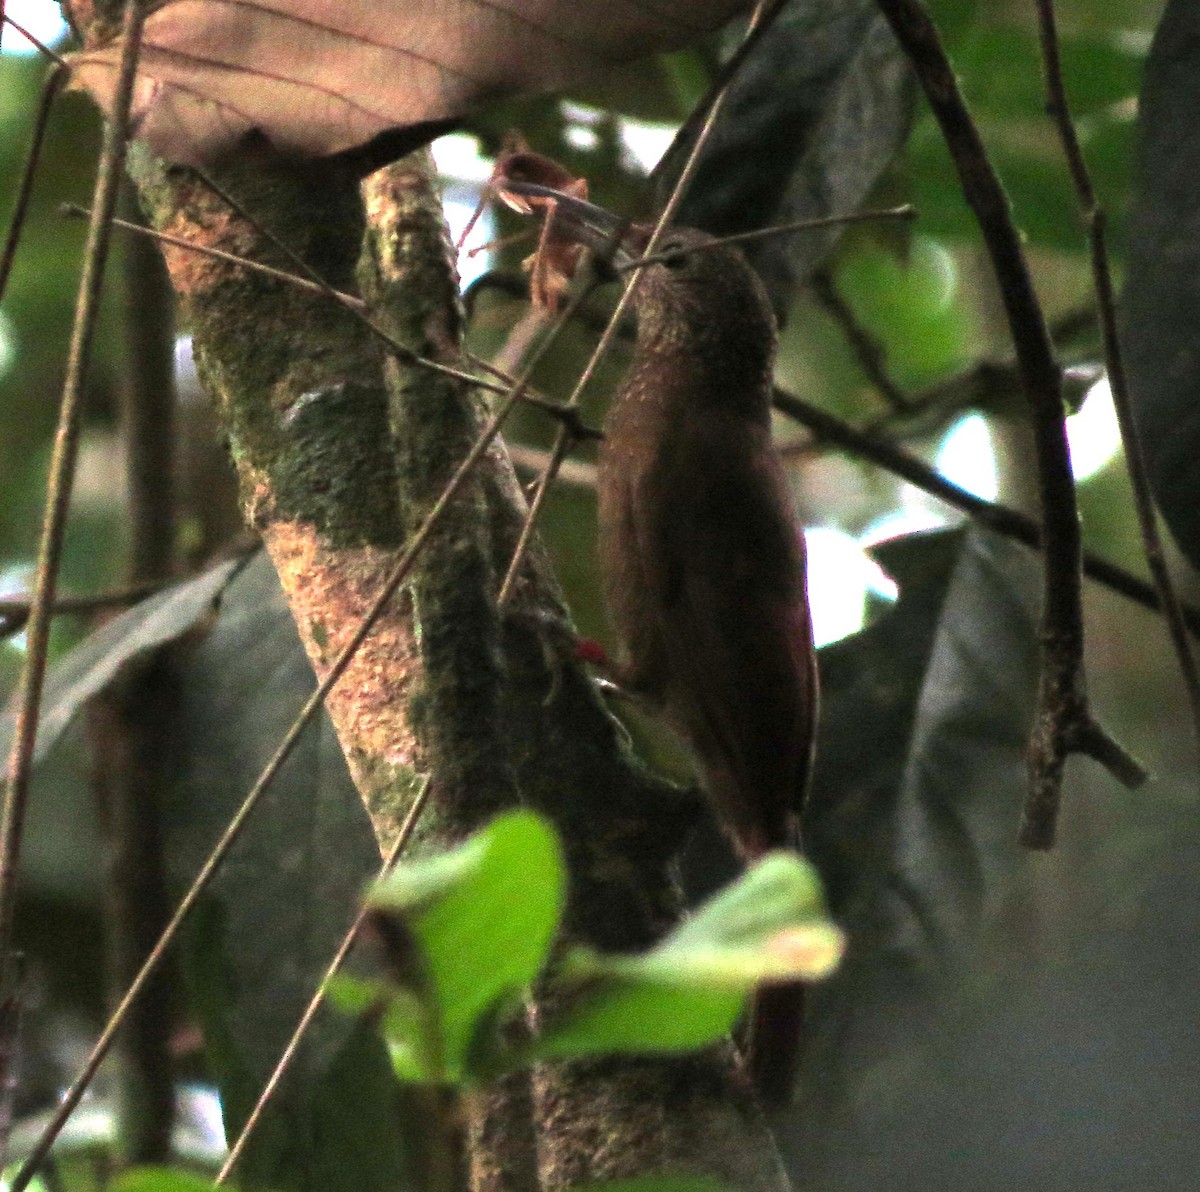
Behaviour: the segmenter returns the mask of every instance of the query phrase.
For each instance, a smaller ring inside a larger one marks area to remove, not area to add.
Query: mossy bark
[[[331,300],[225,262],[168,246],[165,258],[192,338],[200,377],[216,404],[238,475],[244,520],[261,535],[276,567],[302,640],[318,675],[324,675],[372,603],[403,550],[394,458],[390,446],[382,363],[372,336],[352,314]],[[289,245],[336,287],[351,287],[364,225],[356,178],[257,166],[227,171],[220,181],[253,216],[253,224],[237,215],[190,171],[169,168],[143,153],[134,153],[130,165],[154,225],[200,244],[286,268],[295,268],[270,237]],[[406,709],[422,669],[413,629],[411,601],[403,595],[393,601],[330,696],[327,706],[384,851],[401,822],[423,764]]]

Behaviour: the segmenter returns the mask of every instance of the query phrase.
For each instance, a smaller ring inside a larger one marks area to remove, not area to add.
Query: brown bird
[[[638,333],[632,363],[610,410],[599,455],[599,549],[606,601],[621,647],[614,673],[620,685],[656,707],[697,759],[700,783],[740,856],[751,862],[770,849],[798,847],[798,821],[810,771],[817,703],[817,681],[806,585],[804,544],[770,432],[770,407],[777,332],[771,307],[760,281],[738,250],[696,230],[668,229],[642,272],[633,297]],[[789,1097],[799,1044],[803,1000],[798,985],[762,989],[755,1002],[750,1035],[750,1065],[763,1097],[777,1103]],[[591,204],[571,200],[558,206],[559,228],[595,248],[609,243],[620,229],[615,217]],[[646,246],[650,229],[635,225],[620,238],[620,251],[635,258]]]

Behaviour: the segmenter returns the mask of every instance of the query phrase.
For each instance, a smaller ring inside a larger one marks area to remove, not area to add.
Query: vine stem
[[[84,256],[47,488],[48,496],[40,543],[33,601],[27,628],[27,649],[0,823],[0,957],[8,954],[11,946],[17,874],[46,665],[55,591],[61,559],[78,445],[83,388],[93,339],[111,236],[110,222],[118,199],[126,147],[126,133],[145,13],[137,0],[125,0],[118,83],[111,116],[105,129]]]

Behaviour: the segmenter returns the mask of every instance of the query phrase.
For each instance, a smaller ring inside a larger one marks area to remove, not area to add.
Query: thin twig
[[[49,610],[51,616],[87,614],[103,609],[133,604],[161,589],[162,583],[144,583],[128,587],[90,595],[70,596],[57,596]],[[19,632],[26,624],[33,606],[33,598],[0,598],[0,638]]]
[[[25,27],[14,20],[4,12],[3,5],[0,3],[0,28],[4,24],[8,24],[25,38],[46,58],[60,66],[65,66],[65,60],[56,52],[44,43]]]
[[[502,606],[509,601],[520,568],[528,551],[536,525],[550,488],[563,462],[575,445],[576,440],[569,428],[564,425],[559,427],[544,469],[539,477],[505,576],[497,597],[498,604]]]
[[[225,860],[254,809],[293,750],[304,728],[315,716],[383,612],[412,569],[452,501],[521,398],[522,392],[542,355],[551,347],[579,304],[588,298],[584,289],[566,307],[483,428],[396,563],[372,605],[297,716],[194,879],[134,980],[109,1018],[83,1066],[11,1185],[11,1192],[23,1192],[86,1091],[107,1054],[120,1027],[181,928]]]
[[[963,513],[987,528],[1036,550],[1041,550],[1041,528],[1037,520],[1011,507],[985,500],[949,481],[920,459],[897,445],[870,432],[858,429],[843,420],[792,394],[776,388],[773,394],[774,408],[807,428],[819,442],[831,445],[879,466]],[[1083,572],[1089,577],[1151,611],[1161,612],[1162,604],[1154,586],[1129,571],[1086,549],[1083,553]],[[1192,632],[1200,639],[1200,609],[1185,605],[1183,615]]]
[[[549,451],[510,441],[507,446],[510,457],[519,471],[540,475],[550,460]],[[563,483],[578,487],[595,489],[596,484],[596,469],[593,463],[583,460],[565,459],[559,468],[558,479]]]
[[[1066,93],[1052,0],[1036,0],[1049,114],[1057,127],[1087,230],[1107,374],[1118,421],[1145,557],[1163,610],[1189,700],[1196,742],[1200,745],[1200,676],[1180,605],[1164,555],[1138,430],[1135,422],[1117,326],[1116,307],[1106,239],[1106,213],[1099,204],[1070,112]],[[1031,821],[1028,814],[1021,834],[1037,840],[1047,831],[1043,824]]]
[[[965,409],[987,410],[1008,402],[1013,390],[1021,387],[1016,361],[984,359],[962,372],[910,395],[910,409],[904,413],[890,412],[874,420],[868,429],[890,438],[922,436],[938,431]],[[1050,323],[1051,341],[1056,344],[1074,340],[1097,324],[1097,314],[1093,303],[1067,311]]]
[[[366,304],[361,298],[336,289],[313,273],[314,280],[227,251],[204,245],[130,221],[114,217],[112,225],[132,234],[225,262],[309,292],[326,296],[346,308],[392,351],[412,365],[430,370],[499,395],[506,395],[510,386],[487,381],[465,371],[421,356],[397,341],[367,315]],[[570,425],[581,438],[596,437],[597,432],[580,424],[577,411],[540,395],[535,390],[522,391],[522,401]],[[60,206],[60,213],[66,218],[86,218],[90,214],[87,209],[70,202]],[[483,364],[472,357],[471,363]]]
[[[917,217],[917,210],[909,204],[883,209],[871,209],[844,214],[798,220],[743,232],[713,237],[707,242],[690,246],[687,252],[692,253],[768,238],[782,234],[823,229],[851,224],[893,219],[912,220]],[[642,256],[616,267],[617,273],[636,269],[676,258],[680,250],[669,250],[668,252]]]
[[[113,225],[138,237],[142,237],[231,264],[286,283],[296,288],[333,298],[342,305],[359,312],[365,311],[366,303],[360,298],[337,290],[332,287],[251,259],[213,247],[197,243],[129,220],[113,218]],[[62,203],[58,211],[66,218],[79,219],[89,218],[90,212],[79,204]]]
[[[1029,785],[1025,819],[1043,825],[1036,837],[1025,830],[1020,838],[1026,847],[1044,849],[1052,846],[1066,757],[1073,752],[1085,752],[1108,767],[1120,781],[1129,783],[1135,764],[1093,719],[1084,684],[1080,520],[1066,434],[1060,371],[1007,199],[967,108],[936,29],[920,0],[878,0],[878,4],[914,67],[955,164],[965,196],[980,225],[1013,338],[1019,372],[1031,412],[1043,526],[1044,558],[1043,608],[1041,626],[1042,662],[1038,701],[1027,760]]]
[[[234,1170],[263,1114],[294,1058],[304,1036],[324,1001],[330,982],[340,972],[373,908],[364,902],[330,962],[315,992],[307,1005],[214,1181],[215,1187],[223,1184]],[[427,802],[430,788],[430,777],[426,776],[390,850],[378,874],[380,879],[389,873],[403,854]]]
[[[17,872],[47,656],[52,607],[61,558],[78,444],[81,401],[110,239],[110,222],[118,197],[126,146],[126,132],[144,15],[138,0],[126,0],[123,22],[123,46],[111,117],[105,130],[93,202],[95,214],[89,226],[54,447],[47,486],[48,497],[39,552],[33,604],[27,630],[27,650],[0,825],[0,957],[8,954],[11,945]]]
[[[28,213],[34,180],[47,132],[51,107],[68,74],[65,66],[59,65],[51,69],[44,84],[34,122],[32,138],[23,169],[3,250],[0,256],[0,301],[5,294],[20,239]]]

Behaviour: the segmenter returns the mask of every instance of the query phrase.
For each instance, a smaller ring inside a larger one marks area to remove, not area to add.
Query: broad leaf
[[[469,1077],[473,1062],[486,1066],[495,1041],[487,1037],[498,1013],[533,984],[546,962],[564,905],[566,873],[557,837],[550,825],[532,812],[520,811],[504,814],[452,852],[401,865],[376,886],[369,899],[379,911],[397,916],[419,945],[428,995],[435,1003],[439,1025],[440,1062],[436,1079]],[[418,1031],[423,1026],[419,1016],[408,1013],[392,1027]],[[428,1049],[424,1041],[397,1040],[419,1055]]]
[[[734,1025],[750,992],[760,983],[824,977],[836,964],[843,948],[840,933],[825,917],[819,886],[810,865],[792,853],[769,854],[738,880],[699,907],[692,916],[654,948],[640,955],[606,955],[574,948],[564,959],[560,979],[569,999],[566,1010],[547,1027],[534,1049],[538,1056],[568,1057],[613,1053],[659,1053],[695,1049],[724,1037]]]
[[[827,667],[831,679],[849,685],[831,690],[822,742],[829,746],[815,786],[819,798],[807,820],[808,841],[829,883],[834,905],[853,922],[849,960],[837,984],[865,965],[878,975],[891,965],[895,977],[967,955],[975,941],[985,912],[1017,855],[1015,833],[1024,784],[1024,760],[1037,676],[1037,562],[1028,550],[974,530],[903,539],[877,552],[901,582],[901,599],[895,611],[845,647],[845,669]]]
[[[134,120],[156,153],[176,162],[202,164],[228,153],[254,131],[286,153],[321,156],[351,150],[395,130],[447,121],[502,93],[557,90],[610,70],[613,64],[681,46],[750,7],[747,0],[660,0],[652,6],[627,0],[508,0],[502,4],[463,0],[171,0],[147,17],[134,104]],[[121,45],[116,42],[73,56],[75,80],[108,108],[115,88]]]
[[[720,117],[701,154],[699,168],[678,215],[678,222],[719,234],[749,230],[783,222],[841,214],[856,210],[905,140],[912,112],[912,86],[906,61],[873,0],[804,0],[788,5],[736,76]],[[838,238],[839,230],[797,232],[745,245],[747,254],[779,300],[818,265]],[[665,177],[670,182],[680,169],[691,144],[681,145]]]
[[[86,703],[109,685],[125,667],[188,633],[210,614],[240,560],[228,560],[187,581],[150,596],[122,614],[109,621],[69,653],[50,670],[45,685],[34,757],[41,761]],[[0,721],[0,750],[7,756],[14,729],[14,714],[10,709]]]
[[[1039,567],[1033,552],[973,529],[902,538],[875,551],[900,585],[899,605],[862,634],[822,653],[826,695],[813,802],[806,817],[805,838],[849,939],[845,961],[830,981],[813,988],[805,1067],[806,1101],[790,1154],[807,1165],[814,1148],[861,1138],[873,1091],[922,1065],[945,1034],[938,1025],[946,994],[972,977],[987,927],[1004,907],[1023,862],[1015,837],[1025,785],[1025,754],[1038,673],[1037,616]]]
[[[1200,356],[1195,349],[1200,316],[1200,191],[1195,182],[1200,173],[1200,7],[1188,0],[1171,0],[1159,25],[1146,67],[1139,107],[1139,157],[1123,307],[1123,337],[1131,391],[1147,472],[1159,506],[1180,548],[1193,565],[1200,567]]]
[[[215,1077],[220,1083],[229,1137],[239,1129],[355,914],[364,883],[377,872],[380,860],[369,823],[327,718],[311,725],[244,830],[184,934],[184,965]],[[177,889],[191,879],[313,686],[313,678],[269,561],[262,555],[229,586],[216,627],[189,660],[181,695],[178,779],[167,800],[164,818],[167,860]],[[280,1188],[371,1189],[399,1186],[403,1174],[393,1116],[398,1094],[384,1048],[374,1033],[330,1009],[319,1014],[250,1148],[241,1173],[243,1182]]]

